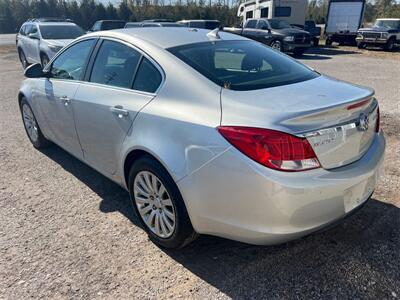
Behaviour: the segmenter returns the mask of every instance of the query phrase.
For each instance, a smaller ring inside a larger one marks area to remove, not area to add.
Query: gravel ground
[[[49,298],[240,298],[248,299],[255,298],[356,298],[379,299],[400,297],[400,207],[399,191],[400,147],[399,96],[400,61],[397,56],[381,59],[343,51],[335,48],[315,51],[305,56],[303,61],[321,72],[346,80],[375,87],[381,105],[383,128],[387,135],[388,146],[385,177],[373,197],[362,210],[336,227],[283,245],[272,247],[257,247],[213,237],[204,236],[180,251],[169,251],[161,249],[152,244],[138,225],[130,206],[128,193],[56,146],[41,152],[34,150],[25,135],[17,106],[16,95],[23,76],[14,48],[2,48],[0,53],[0,299]]]

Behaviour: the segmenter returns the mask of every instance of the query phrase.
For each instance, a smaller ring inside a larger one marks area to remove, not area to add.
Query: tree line
[[[226,26],[238,25],[240,21],[236,16],[239,0],[123,0],[117,5],[110,4],[105,5],[94,0],[0,0],[0,33],[15,33],[26,19],[44,17],[55,17],[71,19],[85,30],[89,29],[95,21],[102,19],[120,19],[128,21],[140,21],[145,19],[164,18],[175,20],[190,19],[218,19]],[[371,22],[377,17],[400,17],[400,5],[393,0],[375,0],[366,4],[365,22]],[[307,11],[307,18],[312,19],[319,23],[325,23],[328,6],[328,0],[309,0]]]

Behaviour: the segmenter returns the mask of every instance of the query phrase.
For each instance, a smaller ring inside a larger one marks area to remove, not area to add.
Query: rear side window
[[[133,89],[146,92],[153,93],[157,90],[161,83],[162,77],[160,73],[157,69],[147,58],[143,57],[143,59],[140,65],[134,82]]]
[[[126,88],[131,88],[134,76],[141,54],[132,48],[117,42],[105,40],[102,44],[95,60],[89,81],[92,82]]]
[[[298,62],[259,43],[252,41],[219,41],[215,42],[205,42],[180,46],[168,49],[172,53],[200,73],[218,85],[235,90],[252,90],[285,85],[308,80],[318,77],[319,75]]]

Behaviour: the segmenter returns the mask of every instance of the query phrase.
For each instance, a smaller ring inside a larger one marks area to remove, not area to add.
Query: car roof
[[[76,26],[78,25],[72,22],[48,22],[32,21],[27,21],[29,22],[25,22],[24,25],[29,24],[39,24],[45,26],[50,26],[67,25]]]
[[[219,20],[213,19],[189,19],[187,20],[182,20],[177,22],[220,22]]]
[[[99,36],[119,38],[128,41],[140,40],[157,46],[164,49],[184,45],[209,41],[214,39],[206,35],[210,32],[210,30],[181,27],[140,27],[136,28],[129,28],[113,30],[108,31],[91,33],[83,37],[92,36]],[[218,33],[221,40],[249,40],[238,35],[220,31]]]

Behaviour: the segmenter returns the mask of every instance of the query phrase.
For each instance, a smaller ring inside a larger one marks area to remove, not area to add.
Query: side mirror
[[[47,77],[47,73],[43,72],[43,70],[41,64],[37,63],[32,65],[27,68],[26,69],[24,73],[25,77],[30,78],[34,78]]]
[[[34,39],[40,39],[39,34],[36,32],[32,33],[29,33],[28,36],[29,38]]]

